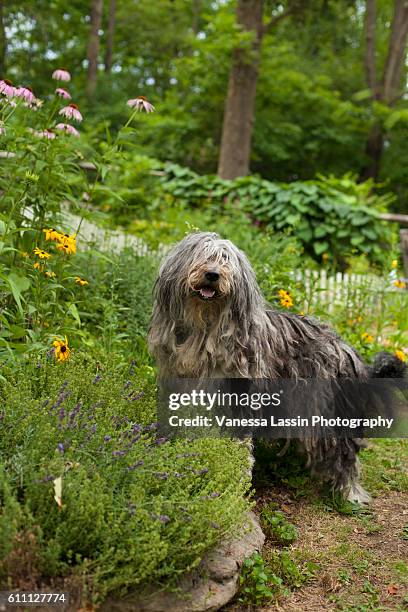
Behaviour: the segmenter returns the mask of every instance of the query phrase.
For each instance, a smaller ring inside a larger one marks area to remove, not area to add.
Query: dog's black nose
[[[205,273],[205,277],[207,281],[213,282],[217,281],[219,279],[219,275],[218,273],[213,271],[210,271]]]

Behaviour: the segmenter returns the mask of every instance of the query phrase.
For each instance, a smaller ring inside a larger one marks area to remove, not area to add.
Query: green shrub
[[[197,566],[206,550],[239,525],[248,506],[244,496],[249,486],[247,471],[247,452],[243,446],[226,439],[168,441],[157,432],[155,421],[155,388],[149,368],[130,367],[110,356],[95,363],[85,355],[73,354],[68,362],[58,363],[50,355],[19,367],[13,372],[5,372],[7,378],[0,387],[2,437],[0,443],[0,583],[4,589],[10,582],[16,587],[27,571],[27,554],[18,554],[22,545],[31,547],[30,572],[38,587],[65,576],[81,576],[92,600],[103,600],[108,592],[122,593],[133,588],[142,589],[149,583],[172,588],[181,574]],[[60,503],[55,500],[55,481],[62,478],[62,493]]]
[[[392,232],[377,216],[392,200],[392,196],[371,195],[372,183],[357,184],[350,176],[339,179],[321,177],[313,181],[297,181],[290,183],[274,183],[253,175],[228,182],[214,176],[201,176],[188,169],[172,164],[164,165],[165,175],[161,180],[163,191],[179,202],[186,202],[193,207],[209,207],[218,215],[228,201],[246,212],[254,223],[278,231],[291,230],[311,257],[321,262],[324,254],[329,256],[334,266],[345,267],[347,259],[354,254],[365,253],[376,264],[383,262],[383,250],[392,240]]]

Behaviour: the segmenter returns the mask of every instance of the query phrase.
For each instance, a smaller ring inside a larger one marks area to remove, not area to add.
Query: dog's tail
[[[375,355],[373,363],[369,368],[369,373],[372,378],[404,378],[408,366],[398,357],[394,354],[383,351]]]

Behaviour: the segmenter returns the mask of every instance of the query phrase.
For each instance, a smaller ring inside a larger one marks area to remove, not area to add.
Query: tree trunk
[[[86,91],[88,98],[92,98],[95,94],[97,82],[98,72],[99,42],[99,32],[102,22],[103,4],[103,0],[91,0],[91,24],[89,37],[87,57],[88,61],[87,82]]]
[[[0,0],[0,77],[3,78],[5,77],[6,69],[6,60],[7,42],[5,30],[4,19],[4,8],[5,2],[2,0]]]
[[[105,72],[109,74],[111,70],[112,66],[113,51],[114,45],[115,22],[116,14],[116,0],[109,0],[108,26],[106,44],[105,54],[104,65]]]
[[[376,26],[376,0],[367,0],[366,4],[365,21],[365,65],[367,84],[371,91],[373,97],[375,97],[377,80],[376,73],[376,60],[375,56],[376,46],[375,34]]]
[[[395,0],[395,6],[388,49],[387,57],[384,70],[382,99],[389,104],[393,103],[401,84],[402,73],[405,62],[408,31],[408,4],[407,0]]]
[[[375,69],[375,0],[366,0],[366,16],[365,20],[366,36],[366,66],[367,84],[373,93],[373,97],[391,107],[396,102],[401,85],[403,70],[405,64],[408,33],[408,0],[395,0],[394,7],[394,12],[388,46],[388,50],[381,83],[377,84]],[[360,180],[366,180],[370,178],[377,180],[379,176],[384,142],[383,127],[377,122],[371,127],[366,144],[366,153],[369,161],[360,173]]]
[[[237,22],[245,32],[252,32],[253,38],[250,50],[237,48],[233,52],[232,67],[230,73],[224,114],[218,171],[219,176],[224,179],[231,179],[248,174],[250,158],[256,92],[260,54],[263,32],[262,18],[263,0],[238,0],[237,7]]]

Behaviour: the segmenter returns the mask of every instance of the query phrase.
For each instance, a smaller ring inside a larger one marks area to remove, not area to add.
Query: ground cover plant
[[[0,582],[2,586],[37,589],[65,579],[82,592],[83,601],[102,601],[108,593],[122,594],[129,589],[174,587],[180,574],[197,567],[205,551],[241,524],[249,504],[245,499],[249,484],[246,448],[228,439],[169,441],[156,433],[155,412],[155,382],[150,369],[108,360],[96,362],[85,355],[78,354],[63,363],[57,362],[53,356],[45,355],[30,366],[23,365],[7,376],[0,389],[2,435],[0,441]]]

